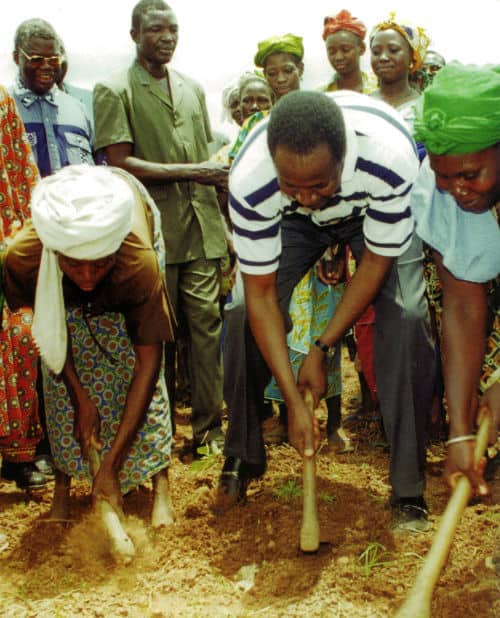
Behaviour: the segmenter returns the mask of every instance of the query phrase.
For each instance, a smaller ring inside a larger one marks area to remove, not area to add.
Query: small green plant
[[[212,450],[209,444],[205,444],[197,448],[197,452],[201,458],[193,460],[189,467],[192,472],[197,472],[209,469],[218,463],[221,452],[220,450]]]
[[[413,552],[406,552],[400,555],[398,555],[393,552],[388,551],[385,546],[377,542],[371,542],[358,558],[358,562],[360,562],[365,576],[368,577],[373,569],[379,567],[395,563],[401,564],[407,564],[424,559],[420,555]]]
[[[336,496],[328,493],[324,491],[320,491],[318,495],[319,495],[319,499],[328,504],[331,504],[337,500]]]
[[[302,488],[297,484],[296,480],[291,479],[282,484],[278,487],[276,491],[276,495],[281,499],[288,501],[300,496],[301,496],[302,492]]]
[[[359,556],[358,560],[362,565],[364,574],[367,578],[371,573],[372,569],[378,566],[381,566],[390,562],[387,558],[392,554],[386,550],[385,546],[377,542],[371,542],[363,552]]]

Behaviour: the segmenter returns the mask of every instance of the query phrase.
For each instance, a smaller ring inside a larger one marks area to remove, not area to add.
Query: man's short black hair
[[[51,24],[44,20],[39,18],[35,18],[24,21],[20,24],[16,30],[14,38],[14,49],[17,50],[21,48],[25,49],[28,45],[30,40],[34,37],[50,40],[55,40],[59,43],[60,39]]]
[[[172,11],[171,7],[163,0],[140,0],[134,7],[132,12],[132,16],[131,25],[132,29],[138,31],[140,28],[143,15],[151,10]]]
[[[309,91],[293,91],[281,98],[272,109],[267,132],[268,146],[273,157],[278,146],[283,146],[295,154],[305,155],[309,153],[320,144],[326,144],[330,149],[334,158],[339,162],[344,158],[346,147],[345,125],[341,110],[331,97],[321,92]]]

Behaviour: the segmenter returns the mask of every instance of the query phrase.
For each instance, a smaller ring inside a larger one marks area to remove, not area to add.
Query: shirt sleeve
[[[115,266],[112,284],[114,290],[112,301],[124,315],[128,333],[133,344],[144,345],[173,340],[173,313],[168,299],[164,277],[161,271],[158,259],[152,247],[146,246],[140,237],[132,231],[122,245],[117,255],[117,262]]]
[[[419,164],[414,146],[410,144],[401,144],[401,137],[397,135],[400,141],[396,144],[400,147],[385,152],[379,148],[370,158],[357,157],[358,181],[367,197],[368,205],[364,216],[363,231],[366,247],[376,254],[389,257],[399,257],[409,248],[414,231],[414,221],[410,207],[412,190],[419,171]],[[352,203],[352,196],[347,195],[346,204]]]
[[[31,222],[27,222],[23,229],[17,234],[5,253],[3,261],[3,279],[5,299],[11,311],[15,311],[25,306],[33,307],[34,303],[36,284],[42,249],[42,245]]]
[[[99,150],[111,145],[122,143],[135,143],[129,122],[124,100],[114,88],[104,84],[96,84],[93,93],[93,101],[95,132],[95,149]]]
[[[281,235],[282,201],[281,194],[272,163],[268,157],[259,156],[259,151],[267,147],[265,132],[260,127],[256,127],[253,132],[249,135],[232,166],[229,179],[229,209],[233,227],[233,240],[241,271],[250,274],[267,274],[277,270],[281,251]],[[242,157],[248,147],[252,150],[248,156]]]
[[[474,213],[462,210],[450,193],[440,191],[435,184],[435,178],[428,161],[426,161],[412,193],[411,202],[416,224],[417,233],[423,241],[442,255],[444,265],[455,278],[478,283],[483,283],[495,278],[500,271],[500,230],[492,210],[481,213]]]
[[[261,215],[246,203],[245,199],[234,193],[230,193],[230,209],[233,226],[233,241],[241,271],[248,274],[268,274],[277,270],[281,253],[281,213],[273,206],[272,210],[274,214],[268,213]]]
[[[124,307],[124,314],[128,333],[133,344],[146,345],[174,340],[172,315],[162,277],[158,274],[151,277],[152,273],[144,272],[145,281],[149,280],[152,284],[145,294],[137,296],[132,303],[127,303]]]
[[[363,223],[363,231],[366,247],[376,254],[389,257],[397,257],[405,252],[410,244],[414,229],[414,222],[409,204],[409,197],[403,188],[403,194],[394,196],[387,200],[382,204],[372,203],[366,211]],[[411,183],[406,189],[411,189]]]

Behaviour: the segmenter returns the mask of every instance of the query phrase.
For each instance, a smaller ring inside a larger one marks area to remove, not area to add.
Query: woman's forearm
[[[469,434],[473,431],[480,374],[485,350],[487,305],[484,285],[456,279],[443,265],[439,256],[437,260],[438,272],[443,285],[443,308],[441,349],[443,366],[443,374],[450,421],[450,437]]]
[[[137,433],[137,430],[145,415],[151,402],[158,379],[161,364],[162,350],[162,343],[149,345],[135,346],[136,360],[133,377],[130,384],[120,425],[109,452],[105,457],[104,462],[115,470],[119,468],[127,452]]]

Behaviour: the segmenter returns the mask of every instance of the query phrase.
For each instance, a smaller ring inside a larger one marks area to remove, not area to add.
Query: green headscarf
[[[257,67],[264,67],[265,62],[269,56],[275,53],[287,53],[295,55],[302,61],[304,55],[303,38],[289,33],[281,36],[274,36],[258,43],[258,50],[254,58],[254,62]]]
[[[452,62],[441,69],[435,76],[431,85],[424,90],[421,103],[418,107],[414,127],[414,139],[424,144],[430,154],[463,154],[481,151],[500,142],[500,65],[463,65],[457,62]]]

